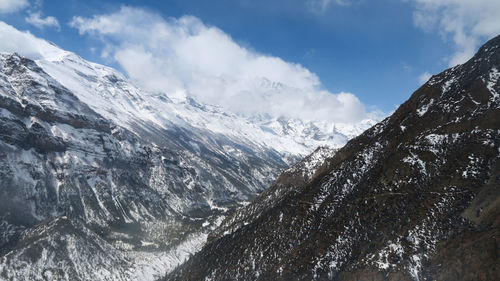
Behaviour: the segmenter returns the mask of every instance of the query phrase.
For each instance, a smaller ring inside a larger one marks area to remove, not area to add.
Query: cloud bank
[[[416,6],[416,10],[413,15],[415,25],[427,31],[438,30],[444,38],[451,37],[456,48],[456,52],[448,59],[449,65],[453,66],[464,62],[471,58],[480,44],[485,40],[497,35],[500,33],[500,1],[496,0],[412,0]]]
[[[96,15],[90,18],[74,17],[70,25],[78,29],[80,33],[98,37],[104,42],[102,56],[116,60],[133,81],[150,91],[165,92],[171,96],[192,96],[206,103],[219,105],[236,113],[245,114],[265,114],[277,117],[281,116],[311,120],[322,120],[336,122],[356,122],[371,116],[357,97],[350,93],[333,94],[324,90],[317,76],[299,64],[287,62],[277,57],[257,53],[239,45],[228,35],[218,28],[204,24],[201,20],[192,16],[165,19],[158,15],[142,9],[123,6],[119,11],[109,14]]]

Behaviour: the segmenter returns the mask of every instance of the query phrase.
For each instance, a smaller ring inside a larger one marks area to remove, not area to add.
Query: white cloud
[[[324,12],[333,4],[342,5],[342,6],[350,4],[350,0],[307,0],[307,4],[310,9],[315,12]]]
[[[0,0],[0,13],[10,13],[18,11],[23,9],[28,6],[29,3],[28,0]]]
[[[50,16],[43,18],[41,12],[35,12],[33,13],[29,13],[29,16],[25,18],[26,22],[38,28],[42,29],[46,27],[52,27],[58,29],[56,30],[60,30],[60,26],[58,21],[55,17],[51,16]]]
[[[426,83],[431,77],[432,76],[429,72],[425,71],[427,72],[422,73],[418,78],[419,83],[422,84]]]
[[[301,65],[284,61],[280,58],[257,53],[239,45],[228,35],[218,28],[206,25],[197,18],[192,16],[165,19],[160,16],[141,9],[126,7],[122,7],[118,12],[110,14],[98,15],[91,18],[74,17],[70,25],[78,29],[81,34],[91,34],[102,39],[105,46],[102,51],[102,55],[115,59],[132,79],[149,90],[166,92],[171,95],[177,93],[186,94],[207,103],[220,105],[234,112],[244,114],[264,114],[341,122],[353,122],[369,117],[364,106],[355,95],[348,93],[333,94],[324,90],[317,76]]]
[[[413,0],[416,6],[416,10],[414,13],[414,23],[419,27],[425,30],[430,31],[437,29],[445,39],[450,35],[456,47],[456,52],[449,59],[449,65],[453,66],[464,62],[471,58],[482,41],[497,35],[500,33],[500,0]]]

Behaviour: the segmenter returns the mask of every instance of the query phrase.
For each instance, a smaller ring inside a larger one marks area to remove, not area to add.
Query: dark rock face
[[[500,178],[500,35],[486,43],[471,60],[433,77],[412,95],[394,114],[351,141],[316,169],[311,178],[304,178],[305,166],[286,172],[251,204],[242,208],[222,223],[221,228],[212,233],[207,244],[185,264],[166,277],[167,280],[500,280],[499,256]]]

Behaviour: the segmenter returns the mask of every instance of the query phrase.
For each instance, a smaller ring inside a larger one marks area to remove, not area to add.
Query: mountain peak
[[[500,48],[500,35],[497,35],[497,36],[493,38],[488,41],[482,46],[481,46],[476,54],[473,58],[473,59],[479,57],[488,59],[491,58],[495,60],[491,61],[490,59],[490,62],[498,64],[500,59],[500,54],[499,56],[498,48]]]

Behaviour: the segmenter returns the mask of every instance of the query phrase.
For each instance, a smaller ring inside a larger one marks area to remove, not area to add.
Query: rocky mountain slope
[[[275,183],[252,202],[224,220],[220,228],[212,233],[203,249],[168,276],[166,280],[499,280],[500,167],[500,35],[486,43],[471,60],[434,76],[411,96],[394,114],[347,143],[344,147],[329,155],[322,165],[311,172],[309,159],[281,175]]]
[[[331,124],[262,116],[241,116],[227,112],[218,107],[199,103],[186,95],[176,95],[175,100],[164,93],[150,93],[137,88],[116,70],[84,60],[45,41],[23,34],[27,42],[18,49],[32,48],[21,54],[9,52],[0,55],[0,280],[153,280],[176,266],[201,247],[210,231],[234,208],[243,204],[265,189],[281,171],[318,145],[339,146],[371,124],[370,119],[358,124]],[[9,26],[0,22],[0,34],[22,34]]]

